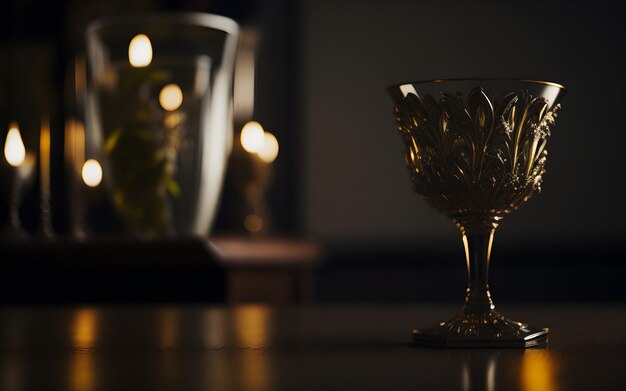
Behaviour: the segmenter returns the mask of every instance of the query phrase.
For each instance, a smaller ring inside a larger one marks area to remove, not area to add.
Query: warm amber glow
[[[272,315],[267,306],[253,305],[248,306],[241,306],[233,311],[233,318],[234,322],[233,327],[235,342],[238,347],[252,350],[246,350],[249,354],[241,355],[241,375],[238,379],[240,385],[236,388],[254,391],[261,391],[272,390],[272,379],[271,360],[260,348],[266,347],[271,343],[272,329]]]
[[[171,309],[164,309],[160,315],[160,341],[162,349],[171,349],[177,346],[178,325],[178,314],[175,310]]]
[[[252,391],[267,391],[274,390],[273,383],[273,374],[276,372],[273,369],[271,360],[266,353],[261,350],[250,350],[249,354],[241,355],[241,360],[240,364],[241,368],[241,376],[236,380],[239,380],[239,386],[237,389]]]
[[[161,90],[159,96],[159,103],[163,109],[169,111],[173,111],[177,109],[182,105],[183,99],[183,94],[181,89],[176,83],[172,83],[164,86]]]
[[[255,214],[251,214],[247,216],[246,216],[244,220],[244,226],[247,231],[252,233],[261,231],[263,227],[263,222],[261,218],[257,215]]]
[[[487,391],[493,391],[496,389],[495,386],[495,358],[492,357],[489,362],[487,370]]]
[[[521,365],[521,382],[523,391],[553,391],[557,389],[557,384],[555,379],[556,363],[554,358],[548,350],[536,350],[530,349],[525,351]]]
[[[279,145],[277,140],[275,136],[269,132],[265,132],[264,137],[263,144],[261,148],[257,153],[260,159],[267,163],[272,163],[277,157],[279,150]]]
[[[77,349],[91,349],[95,348],[97,341],[98,327],[98,313],[96,310],[85,308],[87,309],[79,309],[76,313],[71,327],[73,347]],[[83,354],[80,353],[71,355],[70,368],[70,385],[69,389],[73,391],[90,391],[95,389],[96,375],[93,354]]]
[[[179,112],[172,112],[168,113],[165,113],[164,120],[164,125],[168,128],[174,128],[178,126],[182,123],[185,118],[184,114],[183,114]]]
[[[464,236],[463,234],[462,239],[465,251],[466,260],[467,272],[469,276],[470,270],[470,264],[469,245],[468,240],[465,234]]]
[[[82,176],[84,183],[90,187],[95,187],[99,185],[102,180],[103,174],[101,166],[97,160],[93,159],[88,159],[84,164],[82,168]]]
[[[12,166],[20,166],[24,161],[26,156],[26,152],[17,123],[12,122],[10,125],[5,144],[4,152],[7,162]]]
[[[264,143],[264,131],[262,125],[255,121],[251,121],[246,123],[242,129],[240,138],[241,144],[246,151],[251,153],[255,153],[259,151],[262,147]]]
[[[74,122],[73,144],[74,142],[73,150],[73,154],[75,161],[74,168],[78,174],[82,168],[81,164],[85,161],[85,127],[83,122],[78,120]]]
[[[202,326],[203,342],[206,347],[220,347],[226,345],[227,335],[227,328],[226,324],[227,320],[224,311],[220,309],[211,309],[203,312],[202,321]]]
[[[51,154],[51,141],[50,122],[48,118],[46,118],[41,122],[40,137],[40,177],[42,190],[45,194],[50,192],[50,176]]]
[[[130,64],[134,67],[144,67],[150,65],[153,55],[152,46],[149,38],[144,34],[137,34],[130,42],[128,52],[128,56]]]
[[[257,348],[266,346],[270,341],[271,324],[270,323],[270,312],[267,307],[258,305],[251,305],[247,306],[241,306],[234,311],[234,334],[237,345],[244,348]]]
[[[69,390],[74,391],[92,391],[96,389],[95,384],[96,379],[95,362],[94,355],[82,353],[83,354],[75,354],[71,356],[70,367],[70,381],[71,385]]]
[[[98,316],[97,312],[92,309],[81,309],[77,311],[72,323],[72,330],[74,347],[84,349],[92,348],[95,346],[97,330]]]

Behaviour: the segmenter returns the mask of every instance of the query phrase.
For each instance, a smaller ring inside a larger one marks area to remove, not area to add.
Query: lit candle
[[[92,187],[97,187],[101,183],[103,175],[101,166],[97,160],[93,159],[88,159],[84,164],[82,168],[82,177],[83,181],[87,186]]]
[[[166,111],[164,118],[164,125],[169,129],[175,129],[184,123],[185,115],[182,110],[178,110],[182,105],[184,96],[180,87],[174,83],[169,83],[162,88],[159,94],[159,103],[162,109]]]
[[[129,44],[128,54],[129,62],[133,67],[145,67],[151,64],[153,54],[152,47],[150,40],[145,34],[138,34],[132,38]]]
[[[264,130],[260,123],[255,121],[251,121],[246,123],[242,129],[240,139],[241,144],[244,150],[250,153],[254,153],[258,152],[261,148],[263,144],[264,140]]]
[[[277,140],[275,136],[269,132],[265,132],[262,146],[257,152],[257,154],[262,161],[269,164],[275,161],[278,155],[279,149],[279,145]]]
[[[17,123],[13,121],[10,125],[5,144],[4,152],[6,160],[11,166],[15,167],[19,167],[24,161],[26,156],[26,152]]]
[[[182,105],[183,101],[183,94],[181,89],[176,83],[171,83],[164,86],[161,90],[159,94],[159,102],[162,108],[167,111],[174,111]]]
[[[26,151],[18,126],[16,122],[12,122],[9,127],[4,149],[4,154],[7,161],[11,167],[11,174],[10,201],[8,213],[9,221],[9,229],[5,231],[4,235],[11,240],[24,240],[27,235],[22,226],[19,214],[19,210],[22,199],[23,190],[32,183],[35,161],[36,160],[33,154]]]
[[[24,181],[32,172],[32,169],[35,163],[35,158],[32,153],[26,151],[21,135],[18,124],[15,122],[11,122],[5,143],[4,154],[7,161],[11,166],[16,168],[17,177]]]
[[[273,162],[277,157],[279,150],[279,145],[275,136],[271,133],[264,130],[261,124],[255,121],[250,121],[244,125],[241,132],[240,141],[244,150],[252,154],[256,154],[262,161],[269,164]]]

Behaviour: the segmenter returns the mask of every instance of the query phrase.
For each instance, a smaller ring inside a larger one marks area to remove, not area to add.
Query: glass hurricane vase
[[[88,154],[99,158],[103,163],[104,178],[113,204],[128,233],[133,237],[152,238],[167,236],[206,236],[215,215],[232,140],[232,83],[239,28],[233,20],[221,16],[199,13],[165,13],[116,16],[91,22],[87,30],[88,66],[88,90],[86,107]]]
[[[431,329],[413,331],[413,340],[419,343],[455,347],[528,347],[546,344],[549,330],[531,328],[525,323],[508,319],[495,310],[488,285],[488,269],[495,231],[503,218],[541,190],[547,156],[546,144],[559,109],[564,87],[555,83],[530,80],[482,79],[456,79],[404,83],[392,86],[387,90],[392,99],[397,128],[404,141],[405,160],[415,191],[423,196],[427,202],[450,218],[460,230],[465,250],[469,282],[464,305],[459,314]]]

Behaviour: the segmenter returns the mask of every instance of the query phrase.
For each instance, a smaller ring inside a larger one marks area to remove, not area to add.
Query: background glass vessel
[[[239,28],[235,22],[225,17],[198,13],[125,16],[105,19],[92,23],[87,30],[89,84],[86,113],[88,127],[89,153],[103,160],[104,176],[115,208],[129,232],[139,237],[149,238],[167,235],[186,236],[206,236],[212,223],[220,193],[228,155],[232,142],[232,83]]]
[[[422,195],[430,204],[452,219],[461,232],[466,255],[469,282],[464,306],[457,316],[431,329],[413,331],[415,342],[448,346],[494,346],[527,347],[547,343],[548,329],[530,329],[526,323],[507,319],[495,310],[488,286],[488,269],[494,233],[501,220],[541,189],[547,157],[546,145],[556,118],[564,88],[560,84],[530,80],[481,79],[457,79],[405,83],[389,87],[388,91],[393,102],[397,128],[404,141],[406,162],[415,191]]]

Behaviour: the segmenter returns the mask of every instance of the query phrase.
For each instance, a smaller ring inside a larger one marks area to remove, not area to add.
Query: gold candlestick
[[[50,123],[48,118],[46,118],[41,122],[40,139],[40,194],[41,198],[40,202],[41,218],[41,223],[40,232],[42,237],[46,239],[52,239],[54,236],[54,231],[51,222],[51,179],[50,177],[51,173],[50,169],[51,165],[51,146]]]
[[[74,239],[83,240],[88,237],[85,220],[86,207],[85,202],[84,186],[81,179],[81,171],[85,162],[85,143],[84,126],[82,122],[73,118],[69,118],[66,122],[65,127],[65,148],[66,170],[68,177],[66,182],[69,186],[71,203],[70,210],[71,234]]]

